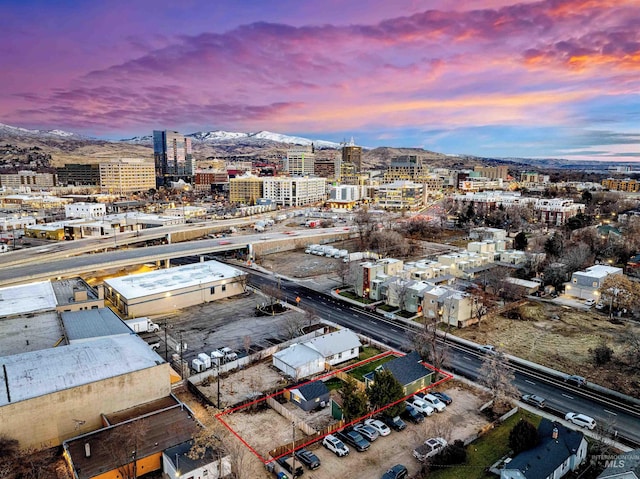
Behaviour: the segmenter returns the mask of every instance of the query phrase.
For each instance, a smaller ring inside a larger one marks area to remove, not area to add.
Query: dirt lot
[[[620,356],[623,350],[622,337],[626,331],[632,331],[640,335],[640,326],[635,323],[612,324],[607,316],[594,310],[583,311],[542,301],[531,301],[516,310],[522,319],[509,319],[503,315],[484,318],[480,326],[456,331],[455,334],[481,344],[492,344],[516,356],[571,374],[579,374],[604,386],[634,395],[640,387],[640,371],[629,368],[615,360],[616,355]],[[603,340],[614,350],[614,361],[604,366],[598,367],[592,362],[589,350],[598,346]]]
[[[474,434],[488,422],[477,412],[483,400],[476,391],[452,382],[448,388],[442,387],[455,401],[442,413],[429,417],[420,425],[409,424],[404,432],[393,432],[390,436],[380,438],[373,443],[369,451],[362,453],[354,451],[346,458],[339,458],[316,443],[310,447],[320,458],[322,465],[317,471],[305,471],[305,477],[312,479],[328,479],[337,477],[364,478],[379,477],[385,470],[398,463],[404,464],[412,475],[419,470],[419,464],[412,456],[412,450],[428,437],[442,436],[451,442],[455,439],[464,439]],[[292,440],[291,422],[270,409],[257,413],[249,413],[239,412],[225,416],[225,420],[261,455],[266,455],[267,451],[279,444],[286,444]],[[255,472],[259,460],[252,458],[246,464]],[[303,433],[297,429],[295,438],[302,439]],[[265,431],[268,423],[268,434],[256,434],[256,431]]]

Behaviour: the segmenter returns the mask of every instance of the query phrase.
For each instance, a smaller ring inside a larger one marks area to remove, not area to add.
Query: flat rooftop
[[[87,300],[94,300],[98,299],[96,292],[81,278],[68,278],[70,279],[65,279],[53,281],[51,283],[58,305],[72,304],[76,302],[74,299],[74,291],[79,290],[86,291],[87,295]]]
[[[7,316],[45,311],[50,310],[55,310],[57,303],[53,288],[49,281],[43,281],[22,285],[0,288],[0,316]]]
[[[56,311],[46,311],[43,312],[0,318],[0,355],[6,356],[52,348],[63,338],[64,332],[61,325]]]
[[[141,429],[145,431],[138,440],[136,451],[136,457],[140,459],[160,452],[191,439],[198,426],[190,410],[179,405],[145,415],[134,421],[117,424],[67,441],[63,444],[68,451],[78,479],[88,479],[115,469],[113,451],[127,447],[122,441],[129,433],[129,429],[135,421],[142,423]],[[88,458],[85,454],[85,444],[89,445],[91,453]],[[130,456],[131,452],[127,450],[126,455]]]
[[[245,275],[242,271],[217,261],[208,261],[144,273],[105,280],[106,285],[128,299],[140,298],[161,293],[165,293],[184,288],[197,286],[220,280],[233,278],[239,275]]]
[[[45,395],[155,366],[165,361],[135,334],[115,338],[109,337],[99,338],[94,340],[37,351],[27,352],[10,356],[0,357],[0,406]]]

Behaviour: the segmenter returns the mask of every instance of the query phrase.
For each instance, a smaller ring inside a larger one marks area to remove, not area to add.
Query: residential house
[[[628,452],[623,453],[608,461],[607,460],[608,466],[596,479],[640,479],[640,449],[636,449]]]
[[[322,356],[325,362],[332,366],[359,357],[359,350],[362,345],[357,335],[352,331],[348,329],[341,329],[336,331],[320,336],[314,338],[304,343],[307,346],[319,352]]]
[[[398,357],[385,363],[375,370],[389,370],[398,382],[402,385],[405,397],[411,395],[430,385],[433,381],[435,371],[427,367],[423,364],[420,355],[414,351],[406,355]],[[374,372],[364,375],[365,383],[368,387],[374,383]]]
[[[500,475],[500,479],[560,479],[571,471],[575,471],[585,460],[587,452],[587,442],[582,432],[569,429],[559,423],[555,423],[543,418],[538,428],[539,443],[536,447],[520,453],[504,466]]]
[[[297,380],[317,374],[325,370],[325,361],[323,356],[315,349],[305,344],[294,344],[283,350],[279,351],[272,356],[272,362],[273,366],[280,370],[285,374]]]
[[[565,294],[582,299],[592,299],[598,301],[600,296],[599,290],[607,277],[611,275],[623,274],[623,269],[604,265],[594,265],[583,271],[577,271],[573,273],[569,282],[565,283]]]
[[[473,297],[467,293],[459,291],[443,286],[438,286],[424,292],[423,307],[423,315],[426,320],[437,320],[446,324],[457,327],[461,327],[469,325],[473,317]]]
[[[323,407],[329,403],[330,396],[330,392],[326,385],[321,381],[311,381],[296,387],[289,389],[290,397],[290,401],[298,406],[305,411],[310,411],[320,407]]]
[[[217,479],[231,475],[231,463],[229,455],[223,457],[221,451],[208,447],[200,458],[191,458],[189,454],[194,442],[190,440],[167,449],[163,452],[162,461],[164,474],[170,479],[180,479],[186,477],[190,479]]]

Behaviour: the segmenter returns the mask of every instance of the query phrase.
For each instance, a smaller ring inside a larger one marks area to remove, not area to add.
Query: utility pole
[[[295,477],[295,473],[296,469],[295,464],[295,444],[296,426],[294,421],[292,421],[292,432],[293,432],[292,436],[293,440],[292,445],[292,477]]]
[[[180,342],[179,346],[180,350],[180,366],[181,370],[180,371],[181,375],[181,379],[184,379],[184,375],[183,354],[184,346],[183,341],[182,330],[180,330],[179,333]]]
[[[169,362],[168,361],[168,352],[167,333],[167,320],[165,317],[164,324],[164,332],[165,352],[165,361]]]
[[[220,357],[216,357],[217,373],[217,407],[219,410],[221,409],[220,404]]]

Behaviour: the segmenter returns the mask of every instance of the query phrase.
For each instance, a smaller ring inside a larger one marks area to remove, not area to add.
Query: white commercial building
[[[296,177],[265,177],[263,180],[263,198],[270,199],[280,206],[291,207],[302,206],[323,201],[326,199],[326,180],[322,178]]]
[[[82,218],[94,220],[104,217],[106,213],[106,205],[101,203],[94,203],[78,202],[65,205],[65,214],[66,218]]]
[[[138,317],[165,313],[192,306],[233,296],[244,292],[246,284],[246,273],[215,260],[182,266],[105,280],[105,296],[125,317]]]
[[[315,154],[312,147],[308,146],[297,146],[290,148],[287,152],[287,156],[285,162],[285,169],[291,176],[309,176],[314,174]]]
[[[592,299],[596,301],[600,300],[600,295],[599,290],[607,277],[611,275],[616,275],[623,274],[623,269],[604,265],[594,265],[583,271],[577,271],[573,273],[570,281],[565,284],[565,292],[567,295],[583,299]]]

